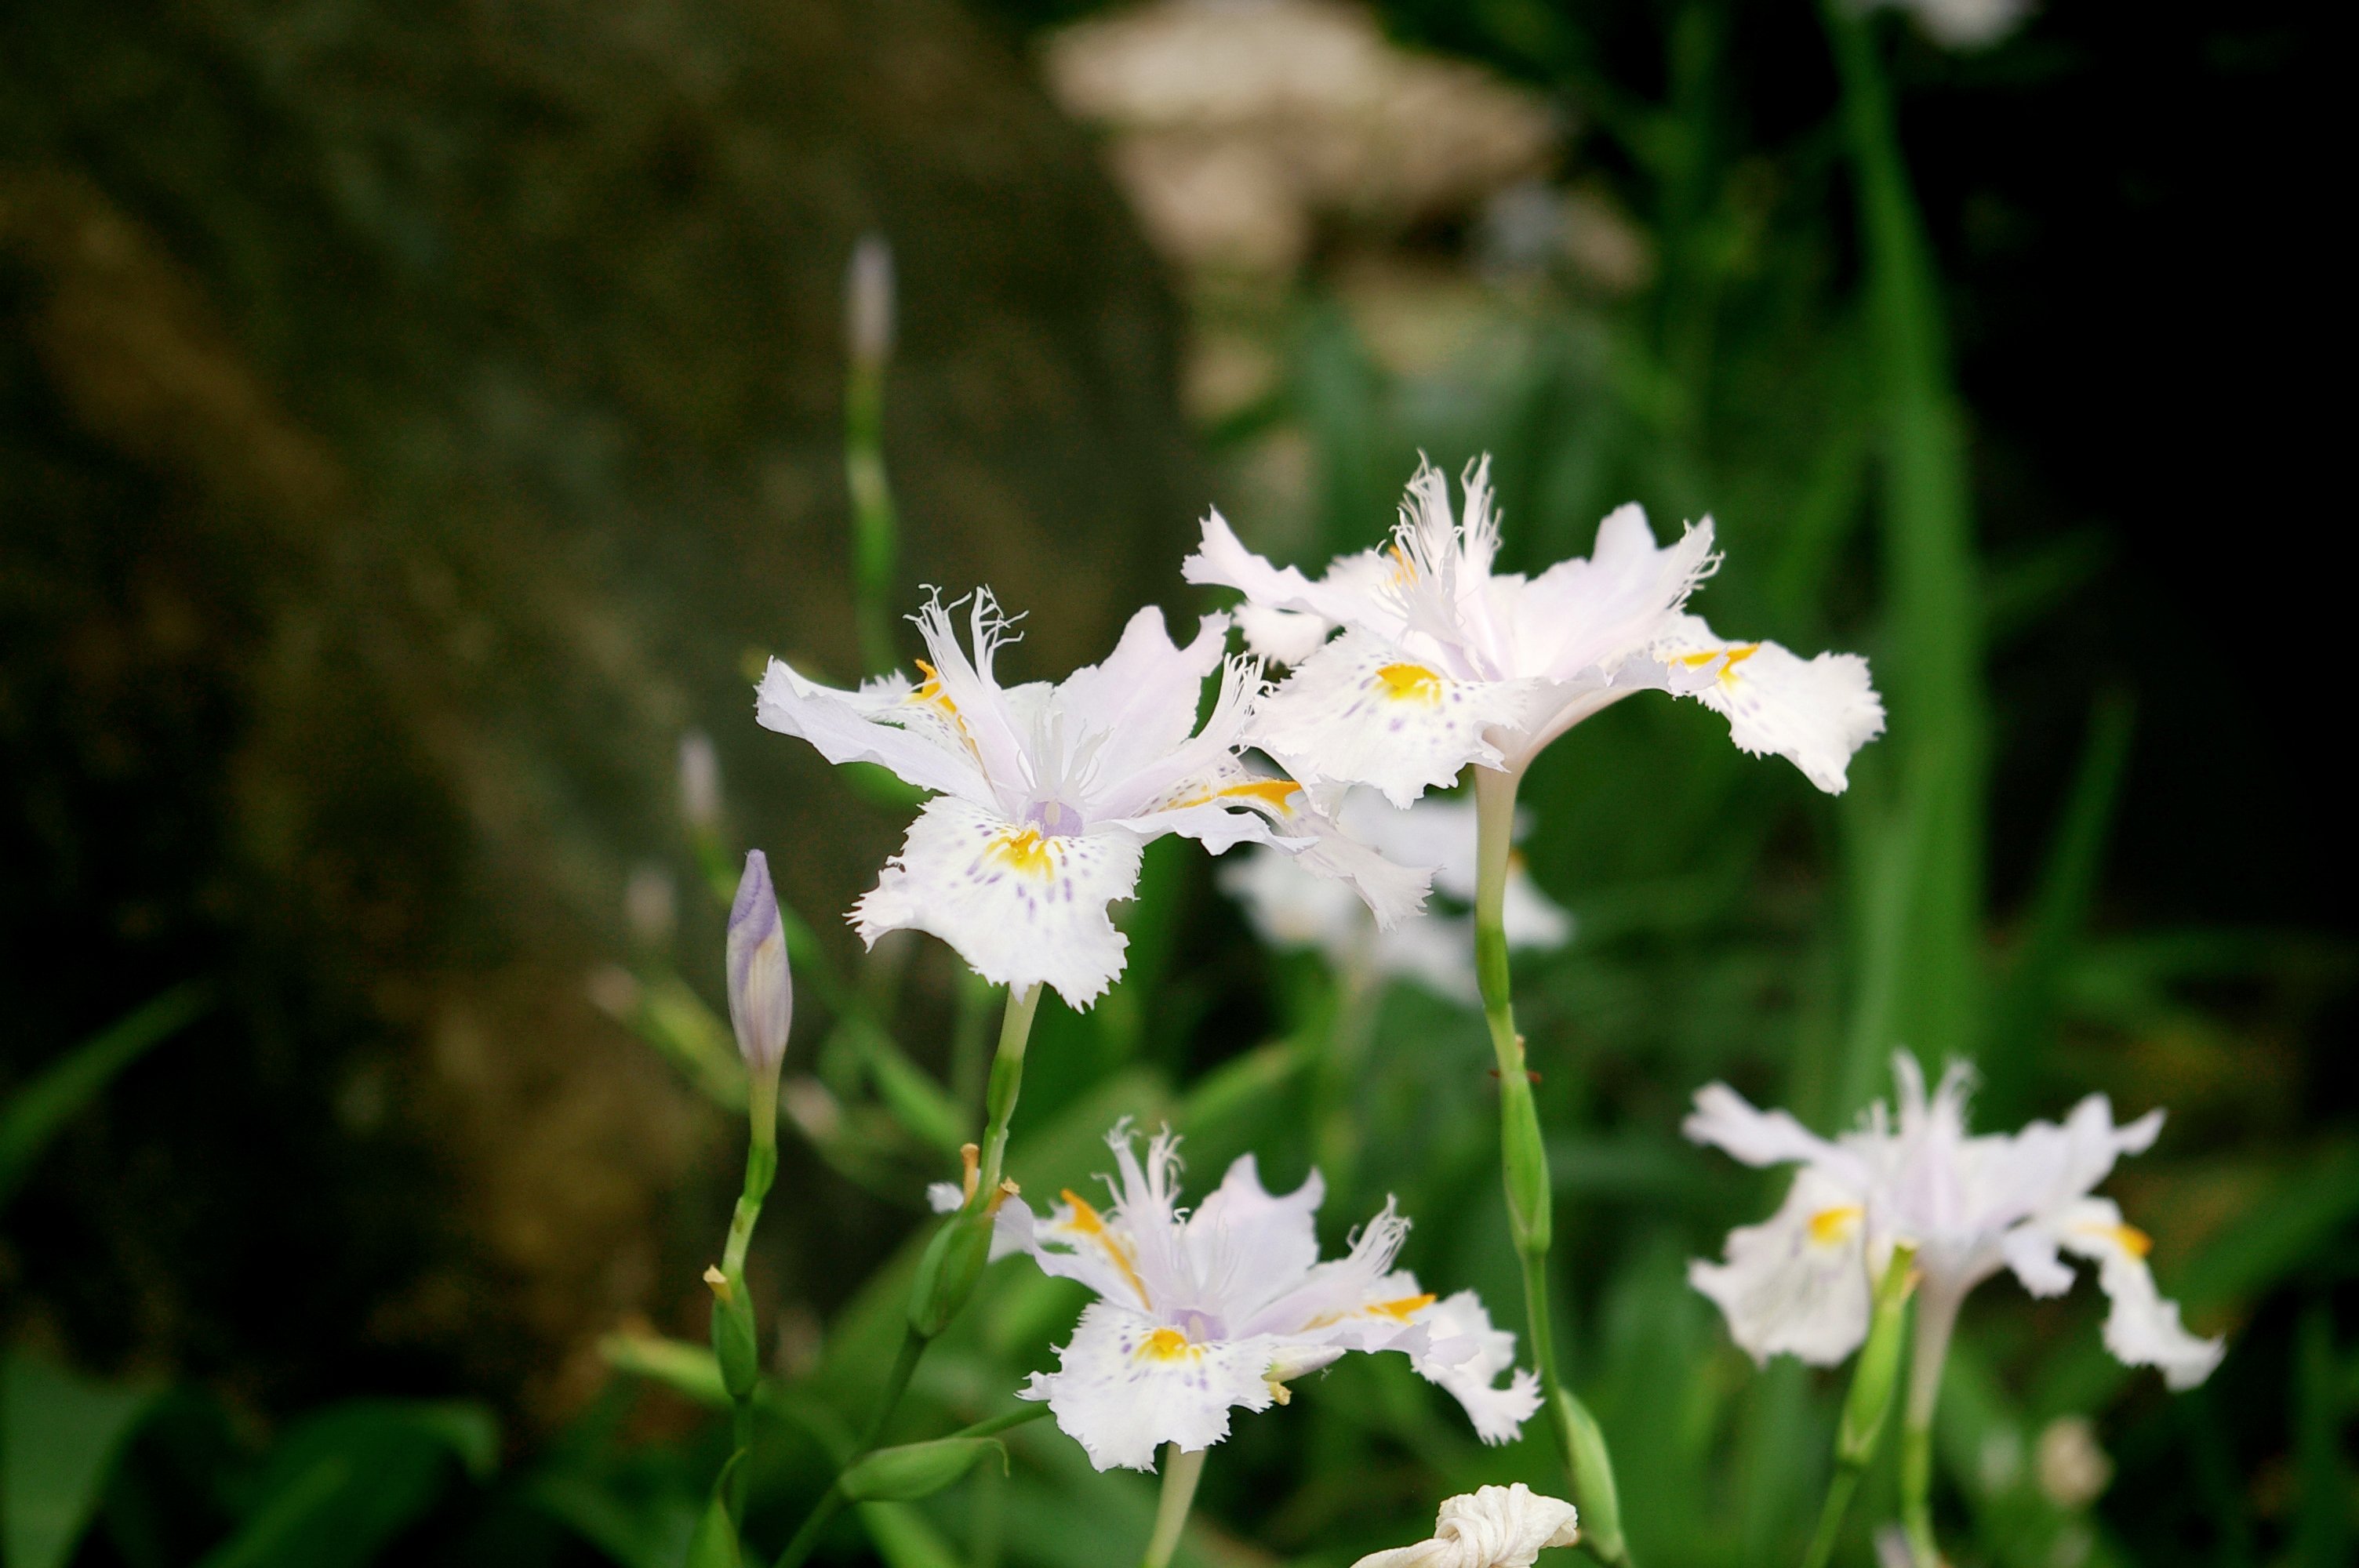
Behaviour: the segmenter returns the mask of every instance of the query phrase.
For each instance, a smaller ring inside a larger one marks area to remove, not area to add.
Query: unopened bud
[[[1837,1461],[1853,1468],[1864,1468],[1871,1462],[1893,1399],[1905,1340],[1905,1307],[1914,1283],[1914,1248],[1905,1244],[1896,1247],[1875,1287],[1870,1328],[1863,1346],[1843,1410],[1836,1444]]]
[[[989,1259],[995,1221],[992,1214],[965,1212],[954,1215],[944,1223],[923,1253],[912,1288],[908,1314],[911,1329],[927,1339],[940,1334],[956,1315],[972,1294]]]
[[[951,1437],[879,1450],[857,1461],[843,1472],[837,1483],[845,1498],[856,1502],[912,1501],[929,1497],[962,1478],[978,1463],[995,1454],[1006,1465],[1006,1449],[998,1440],[986,1437]]]
[[[750,850],[729,919],[727,936],[729,1011],[741,1054],[756,1074],[775,1074],[784,1055],[792,1017],[792,988],[783,925],[764,852]]]
[[[869,234],[855,244],[846,275],[846,319],[849,352],[855,365],[880,366],[892,352],[895,331],[895,272],[890,244],[882,235]]]
[[[718,760],[712,742],[703,732],[692,730],[682,736],[679,754],[679,784],[682,816],[691,828],[699,832],[709,832],[717,827],[721,806],[721,787]]]

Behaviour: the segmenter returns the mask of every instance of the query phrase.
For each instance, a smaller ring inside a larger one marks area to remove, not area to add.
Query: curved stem
[[[1176,1444],[1167,1444],[1164,1454],[1163,1487],[1151,1536],[1142,1562],[1142,1568],[1168,1568],[1179,1544],[1200,1479],[1208,1450],[1181,1451]]]

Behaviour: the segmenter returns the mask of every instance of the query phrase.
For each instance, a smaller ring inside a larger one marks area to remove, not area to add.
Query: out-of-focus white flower
[[[682,737],[679,749],[678,770],[682,816],[694,831],[709,831],[717,825],[721,807],[721,784],[717,755],[709,735],[692,730]]]
[[[854,363],[872,367],[883,364],[892,355],[895,324],[895,269],[891,246],[882,234],[864,235],[854,246],[846,272],[847,351]]]
[[[2074,1512],[2087,1508],[2105,1491],[2114,1475],[2114,1464],[2097,1442],[2094,1425],[2086,1416],[2070,1415],[2052,1420],[2041,1433],[2036,1447],[2036,1473],[2040,1491],[2060,1509]]]
[[[792,984],[782,919],[763,850],[749,851],[727,925],[727,970],[729,1011],[741,1055],[754,1072],[776,1074],[785,1052],[792,1018]]]
[[[670,872],[659,864],[649,862],[636,866],[625,881],[624,903],[625,921],[634,940],[642,947],[658,950],[669,946],[677,928],[677,898]]]
[[[1022,1398],[1047,1400],[1060,1427],[1083,1445],[1095,1467],[1150,1468],[1160,1444],[1198,1451],[1226,1437],[1232,1409],[1260,1411],[1289,1399],[1285,1384],[1353,1351],[1402,1351],[1418,1372],[1459,1399],[1485,1443],[1511,1441],[1540,1403],[1535,1374],[1513,1371],[1515,1336],[1496,1328],[1472,1290],[1441,1300],[1421,1291],[1413,1274],[1391,1267],[1409,1224],[1389,1204],[1357,1234],[1345,1256],[1321,1262],[1314,1222],[1324,1187],[1316,1171],[1290,1195],[1265,1191],[1253,1155],[1241,1156],[1193,1213],[1179,1207],[1177,1141],[1168,1131],[1151,1139],[1142,1164],[1126,1119],[1109,1135],[1119,1175],[1106,1180],[1113,1202],[1103,1213],[1070,1190],[1049,1217],[1039,1218],[1019,1196],[1006,1199],[995,1222],[993,1255],[1025,1250],[1049,1274],[1079,1281],[1096,1293],[1051,1373],[1036,1373]]]
[[[2034,9],[2032,0],[1861,0],[1863,10],[1886,6],[1908,12],[1931,38],[1950,49],[1971,49],[1992,46],[2012,31]]]
[[[1432,1540],[1364,1556],[1352,1568],[1533,1568],[1541,1549],[1573,1545],[1578,1538],[1577,1515],[1572,1503],[1532,1493],[1522,1482],[1508,1487],[1484,1486],[1473,1494],[1451,1497],[1441,1505]]]
[[[1190,645],[1176,647],[1153,607],[1135,615],[1108,659],[1058,682],[1002,687],[994,673],[994,654],[1010,635],[995,600],[976,593],[969,617],[973,658],[960,646],[947,610],[936,600],[914,618],[932,656],[917,683],[896,672],[849,692],[816,685],[773,659],[758,688],[757,718],[765,727],[810,741],[829,761],[878,762],[918,787],[940,793],[921,809],[902,849],[853,914],[864,941],[903,927],[926,931],[951,944],[985,979],[1019,988],[1044,982],[1084,1008],[1122,971],[1126,939],[1109,917],[1108,905],[1134,895],[1144,845],[1169,833],[1194,838],[1216,853],[1242,841],[1279,844],[1300,853],[1317,849],[1317,827],[1294,780],[1251,775],[1235,756],[1259,679],[1252,662],[1223,659],[1227,618],[1206,616]],[[1200,730],[1196,712],[1204,679],[1220,670],[1220,695]],[[1377,871],[1314,853],[1311,863],[1376,881]]]
[[[1339,973],[1369,965],[1375,973],[1408,979],[1445,998],[1478,1004],[1472,919],[1430,914],[1380,931],[1362,901],[1338,881],[1304,869],[1294,856],[1256,847],[1221,871],[1220,886],[1241,902],[1258,934],[1275,946],[1316,948]],[[1432,886],[1456,899],[1472,900],[1475,890],[1477,826],[1473,803],[1427,797],[1403,811],[1390,807],[1372,791],[1352,791],[1334,816],[1337,831],[1396,865],[1431,868]],[[1563,945],[1572,934],[1572,917],[1538,888],[1517,858],[1509,870],[1504,899],[1505,931],[1510,947],[1551,948]]]
[[[1683,1130],[1694,1141],[1716,1145],[1749,1165],[1800,1164],[1784,1206],[1768,1223],[1731,1232],[1723,1263],[1692,1262],[1690,1280],[1722,1307],[1736,1342],[1760,1361],[1783,1352],[1820,1365],[1840,1361],[1860,1344],[1867,1327],[1872,1281],[1898,1241],[1913,1243],[1921,1274],[1919,1321],[1947,1324],[1967,1291],[2005,1268],[2038,1296],[2061,1294],[2074,1278],[2061,1253],[2094,1260],[2111,1305],[2104,1329],[2105,1345],[2125,1364],[2157,1366],[2174,1390],[2201,1382],[2223,1355],[2223,1340],[2199,1338],[2183,1328],[2177,1305],[2160,1297],[2145,1260],[2151,1244],[2108,1200],[2089,1195],[2122,1155],[2149,1148],[2163,1123],[2159,1109],[2118,1128],[2105,1096],[2083,1099],[2061,1125],[2037,1120],[2014,1135],[1967,1135],[1968,1071],[1953,1065],[1930,1099],[1915,1060],[1903,1052],[1894,1057],[1900,1098],[1897,1119],[1879,1102],[1857,1130],[1829,1141],[1783,1112],[1761,1112],[1721,1083],[1701,1089]]]
[[[1216,512],[1203,521],[1201,545],[1182,568],[1189,581],[1233,587],[1246,595],[1238,618],[1254,650],[1296,669],[1256,709],[1247,735],[1322,798],[1336,785],[1367,784],[1404,807],[1426,788],[1448,785],[1468,763],[1515,772],[1572,725],[1634,692],[1656,688],[1695,698],[1725,717],[1741,750],[1785,755],[1823,791],[1841,792],[1851,755],[1883,729],[1884,714],[1863,658],[1828,654],[1806,661],[1773,643],[1729,643],[1681,607],[1715,565],[1709,518],[1668,547],[1658,547],[1640,507],[1625,504],[1602,522],[1593,556],[1560,562],[1535,578],[1493,572],[1498,542],[1485,457],[1466,472],[1462,522],[1453,514],[1448,479],[1428,464],[1411,480],[1391,546],[1337,559],[1318,582],[1248,552]]]

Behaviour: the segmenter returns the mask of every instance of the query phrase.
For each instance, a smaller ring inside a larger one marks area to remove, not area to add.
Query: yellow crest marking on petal
[[[1142,1305],[1151,1305],[1149,1295],[1131,1260],[1126,1244],[1107,1227],[1096,1209],[1071,1189],[1063,1189],[1060,1195],[1073,1210],[1071,1228],[1100,1245],[1123,1276],[1137,1294]]]
[[[1422,1293],[1372,1305],[1364,1310],[1368,1314],[1390,1317],[1405,1323],[1418,1312],[1433,1303],[1438,1298],[1430,1293]]]
[[[1390,700],[1418,702],[1430,706],[1440,700],[1442,678],[1435,672],[1420,665],[1402,663],[1385,665],[1377,670],[1372,684],[1380,688]]]
[[[2143,1260],[2152,1252],[2153,1241],[2149,1235],[2137,1227],[2125,1224],[2112,1225],[2093,1225],[2081,1227],[2085,1233],[2110,1240],[2131,1257]]]
[[[1220,797],[1256,800],[1280,811],[1286,809],[1286,802],[1293,795],[1301,792],[1301,786],[1289,777],[1257,780],[1224,787],[1217,792]]]
[[[1241,800],[1262,805],[1277,815],[1290,815],[1286,803],[1291,796],[1301,792],[1301,786],[1291,778],[1264,778],[1211,789],[1205,789],[1187,796],[1171,800],[1159,810],[1185,809],[1220,800]]]
[[[1136,1355],[1136,1358],[1169,1362],[1183,1358],[1199,1359],[1202,1354],[1201,1347],[1192,1345],[1183,1332],[1170,1327],[1158,1327],[1150,1333],[1140,1346]]]
[[[1056,856],[1052,840],[1045,838],[1035,827],[1005,829],[995,838],[984,852],[984,860],[1000,863],[1019,873],[1047,880],[1056,873]]]
[[[1691,669],[1701,669],[1717,661],[1723,661],[1717,677],[1723,685],[1732,687],[1736,683],[1735,667],[1752,657],[1760,650],[1761,643],[1740,644],[1676,655],[1669,661]]]
[[[1846,1238],[1851,1230],[1863,1217],[1864,1209],[1861,1206],[1848,1205],[1822,1209],[1810,1217],[1808,1226],[1812,1241],[1820,1245],[1832,1245]]]

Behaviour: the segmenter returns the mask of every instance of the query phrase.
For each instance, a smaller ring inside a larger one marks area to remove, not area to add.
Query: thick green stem
[[[1529,1343],[1589,1550],[1603,1561],[1627,1568],[1630,1559],[1623,1534],[1609,1453],[1598,1424],[1563,1380],[1558,1365],[1549,1293],[1552,1217],[1551,1180],[1522,1036],[1516,1029],[1503,911],[1520,771],[1473,770],[1478,818],[1477,885],[1473,914],[1478,979],[1500,1078],[1503,1181],[1511,1229],[1522,1273]]]
[[[1208,1450],[1181,1451],[1176,1444],[1167,1444],[1164,1452],[1163,1486],[1151,1536],[1142,1561],[1142,1568],[1167,1568],[1177,1550],[1200,1479]]]

